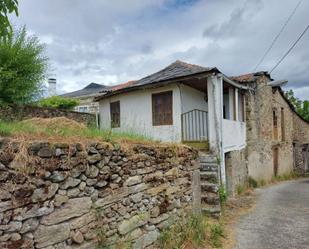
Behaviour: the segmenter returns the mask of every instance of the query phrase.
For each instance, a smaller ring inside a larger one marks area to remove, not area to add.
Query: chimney
[[[48,95],[49,97],[57,95],[56,94],[56,79],[54,78],[49,78],[48,81]]]

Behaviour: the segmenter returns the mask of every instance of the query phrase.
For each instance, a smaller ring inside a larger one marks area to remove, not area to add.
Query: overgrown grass
[[[44,137],[42,138],[57,137],[67,137],[65,138],[74,137],[92,139],[99,139],[103,141],[110,142],[115,142],[122,141],[126,140],[136,142],[152,141],[151,138],[131,132],[115,132],[111,130],[101,130],[95,127],[87,127],[84,129],[72,129],[69,127],[57,127],[57,129],[53,128],[43,127],[29,123],[21,122],[7,122],[0,119],[0,136],[27,136],[31,135],[37,138]]]
[[[162,232],[158,242],[158,247],[164,249],[169,249],[192,248],[202,248],[203,246],[210,245],[215,248],[223,246],[221,241],[224,235],[222,224],[217,221],[215,223],[211,222],[207,216],[203,215],[198,216],[190,215],[181,219],[167,229]]]
[[[251,177],[249,177],[248,181],[249,187],[254,188],[262,187],[269,184],[278,182],[283,181],[295,179],[299,177],[298,173],[294,171],[290,171],[292,172],[281,174],[282,175],[273,176],[271,180],[267,181],[263,179],[257,180]]]

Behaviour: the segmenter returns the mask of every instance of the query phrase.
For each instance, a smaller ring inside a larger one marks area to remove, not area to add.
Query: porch
[[[240,149],[244,147],[246,142],[245,109],[245,99],[243,90],[232,82],[219,76],[212,76],[202,79],[191,79],[181,83],[184,84],[180,87],[181,103],[181,142],[202,150],[219,151],[218,146],[221,146],[223,152]]]

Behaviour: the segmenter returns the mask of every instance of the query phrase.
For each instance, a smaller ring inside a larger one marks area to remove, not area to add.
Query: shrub
[[[259,187],[258,186],[258,183],[254,178],[250,177],[249,176],[248,182],[250,187],[255,188]]]
[[[36,100],[41,96],[43,89],[42,83],[46,77],[46,74],[48,66],[48,59],[44,56],[45,48],[39,41],[37,37],[32,35],[28,35],[25,28],[16,31],[6,39],[0,39],[0,104],[13,104],[11,103],[19,104],[30,103]]]
[[[65,98],[58,96],[54,96],[40,100],[38,104],[42,107],[49,107],[56,108],[60,109],[71,110],[80,103],[79,102],[79,101],[75,99],[69,98]]]

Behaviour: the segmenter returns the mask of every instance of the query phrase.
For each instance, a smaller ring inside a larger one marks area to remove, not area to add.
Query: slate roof
[[[134,90],[140,87],[157,83],[165,82],[171,80],[202,73],[214,71],[215,72],[219,72],[217,68],[213,67],[204,67],[196,65],[183,62],[183,61],[178,60],[161,70],[157,72],[138,80],[117,89],[110,88],[103,94],[95,98],[97,101],[105,97],[111,96],[121,92]]]
[[[168,80],[176,78],[178,78],[195,74],[210,71],[217,68],[204,67],[197,65],[186,63],[182,61],[178,60],[176,61],[165,68],[155,73],[145,77],[137,81],[134,85],[135,86],[139,86]]]
[[[97,95],[102,91],[107,88],[105,85],[103,85],[95,83],[91,83],[84,87],[83,89],[67,93],[60,95],[62,97],[81,97],[88,96]]]

